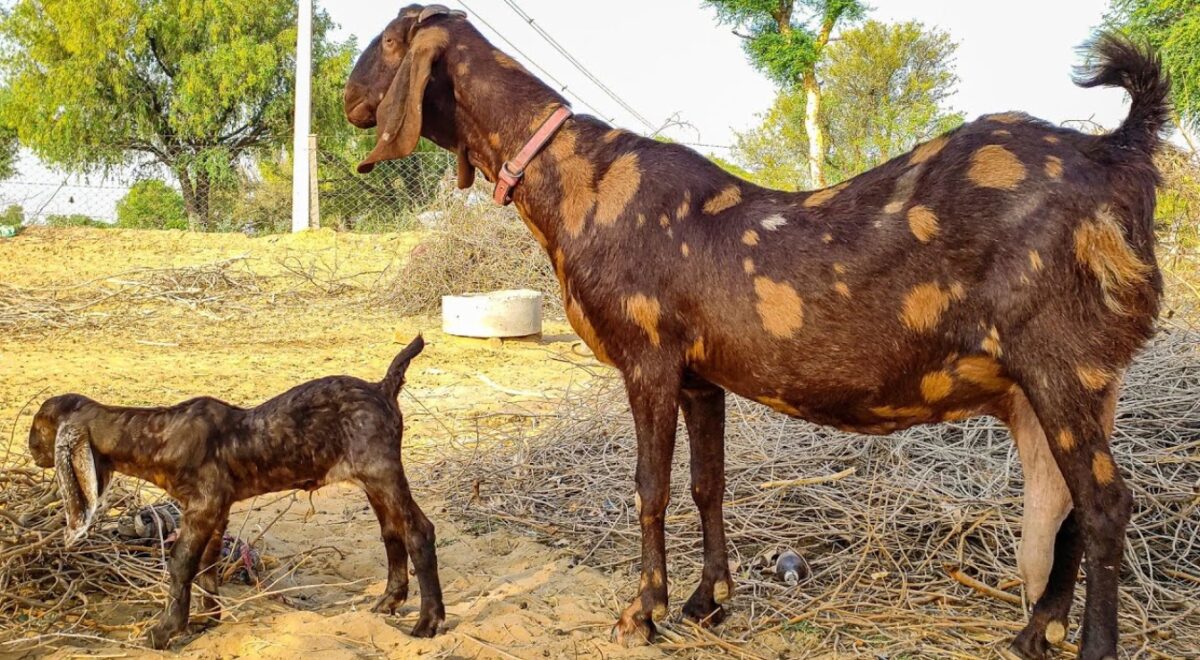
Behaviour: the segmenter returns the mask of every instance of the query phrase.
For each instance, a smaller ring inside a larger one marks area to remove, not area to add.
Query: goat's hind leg
[[[1076,513],[1070,510],[1069,494],[1064,507],[1055,479],[1062,481],[1062,474],[1056,465],[1045,465],[1045,459],[1036,451],[1026,452],[1027,444],[1022,443],[1023,436],[1017,428],[1013,428],[1026,474],[1026,511],[1021,552],[1022,572],[1030,599],[1035,602],[1029,622],[1013,642],[1011,650],[1023,658],[1034,660],[1050,657],[1051,645],[1064,640],[1068,627],[1068,619],[1079,569],[1084,553],[1084,545]],[[1053,545],[1053,561],[1044,581],[1036,582],[1041,573],[1042,559],[1035,557],[1041,542],[1035,541],[1032,548],[1024,543],[1026,535],[1037,536],[1051,532],[1047,522],[1052,511],[1067,510],[1066,517],[1057,529]],[[1101,422],[1105,437],[1112,435],[1119,389],[1115,383],[1106,390],[1101,409]],[[1031,477],[1041,479],[1040,483],[1030,484]],[[1030,516],[1030,506],[1041,512]]]
[[[1053,562],[1044,591],[1035,604],[1028,623],[1011,644],[1010,651],[1027,660],[1041,660],[1051,657],[1051,644],[1066,639],[1067,621],[1072,602],[1079,569],[1084,551],[1075,511],[1071,511],[1057,531],[1053,551]]]
[[[693,499],[699,511],[703,535],[704,557],[703,569],[699,585],[683,607],[683,615],[703,625],[719,625],[727,614],[721,604],[727,602],[733,595],[733,582],[729,572],[726,540],[722,508],[725,489],[724,456],[725,391],[711,383],[688,380],[682,389],[681,405],[689,439]]]
[[[1082,548],[1087,560],[1086,603],[1079,657],[1085,660],[1104,660],[1117,657],[1118,628],[1117,623],[1118,580],[1124,546],[1126,528],[1132,511],[1132,496],[1114,463],[1109,444],[1117,385],[1114,381],[1101,391],[1095,391],[1084,384],[1075,369],[1053,369],[1065,362],[1060,356],[1049,356],[1022,370],[1021,382],[1039,384],[1025,389],[1030,401],[1050,439],[1051,450],[1071,493],[1075,508],[1056,541],[1056,559],[1047,590],[1035,607],[1028,629],[1022,632],[1017,641],[1030,641],[1035,651],[1051,622],[1065,623],[1065,612],[1071,602],[1068,586],[1073,585],[1075,560]]]
[[[384,592],[372,608],[372,612],[393,614],[407,601],[409,594],[408,559],[403,522],[390,505],[384,504],[385,496],[368,497],[379,521],[388,561],[388,578]]]
[[[389,576],[387,590],[375,608],[392,610],[407,598],[407,557],[411,556],[421,593],[421,602],[418,620],[411,633],[415,637],[434,637],[445,621],[445,611],[437,564],[434,527],[413,499],[398,456],[386,470],[363,482],[369,499],[379,518],[389,561]]]

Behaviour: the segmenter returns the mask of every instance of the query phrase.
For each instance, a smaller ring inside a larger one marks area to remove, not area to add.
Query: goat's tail
[[[1133,151],[1149,161],[1162,144],[1162,132],[1169,118],[1169,102],[1170,82],[1163,70],[1160,57],[1147,46],[1136,44],[1129,38],[1114,32],[1104,32],[1088,45],[1089,63],[1077,70],[1076,85],[1087,88],[1100,86],[1121,87],[1128,92],[1132,100],[1129,114],[1119,128],[1100,139],[1110,152],[1114,150]]]
[[[382,390],[390,399],[395,399],[405,383],[405,374],[411,361],[422,352],[425,344],[422,336],[420,334],[396,356],[390,366],[385,377],[379,385]]]

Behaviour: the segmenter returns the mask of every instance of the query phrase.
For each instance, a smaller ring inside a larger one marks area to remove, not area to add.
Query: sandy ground
[[[406,448],[416,496],[436,525],[449,632],[432,641],[415,641],[405,634],[415,619],[417,588],[405,610],[392,617],[368,612],[385,583],[385,558],[376,522],[361,492],[348,485],[273,501],[267,497],[235,507],[230,528],[251,539],[267,527],[260,549],[291,569],[267,597],[247,586],[226,586],[227,619],[213,630],[191,633],[171,647],[186,657],[402,657],[649,657],[662,653],[654,648],[625,652],[608,642],[609,628],[631,587],[627,580],[573,565],[566,553],[505,532],[459,529],[421,484],[421,461],[445,448],[448,437],[470,435],[472,427],[520,422],[591,377],[595,362],[578,352],[577,339],[563,323],[548,322],[541,338],[507,342],[455,339],[439,333],[435,318],[397,318],[371,296],[390,280],[417,238],[411,235],[361,236],[319,232],[306,235],[256,238],[164,232],[77,230],[33,230],[0,244],[0,282],[26,294],[76,303],[168,271],[236,259],[227,269],[235,283],[204,298],[184,285],[131,303],[82,305],[80,322],[52,329],[35,320],[0,329],[0,439],[11,442],[7,461],[22,461],[30,411],[46,396],[73,390],[112,404],[158,406],[203,393],[250,406],[305,380],[338,372],[379,379],[393,355],[418,331],[424,331],[430,346],[413,366],[401,404],[407,415]],[[54,657],[155,655],[142,649],[140,633],[158,606],[146,605],[102,612],[109,642],[92,639],[57,640]]]

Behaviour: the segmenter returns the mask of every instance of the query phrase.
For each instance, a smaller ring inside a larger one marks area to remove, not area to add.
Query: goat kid
[[[203,591],[202,610],[208,622],[219,620],[217,563],[232,503],[289,488],[312,490],[331,483],[350,480],[363,488],[379,521],[388,561],[388,585],[373,611],[394,613],[408,598],[408,559],[411,554],[421,593],[420,615],[411,633],[418,637],[433,637],[446,619],[437,569],[434,528],[411,496],[401,460],[403,418],[396,399],[410,362],[425,346],[419,336],[396,356],[382,382],[373,384],[350,376],[325,377],[298,386],[252,409],[243,409],[206,396],[163,408],[131,408],[106,406],[74,393],[48,399],[35,416],[29,436],[30,453],[39,467],[55,467],[68,519],[68,544],[84,535],[113,471],[152,482],[180,502],[183,522],[169,558],[169,599],[160,621],[146,635],[151,647],[161,649],[188,624],[192,581],[196,579]]]
[[[846,182],[821,190],[797,193],[769,190],[732,176],[687,147],[657,142],[563,110],[567,100],[488,42],[462,14],[437,5],[404,7],[365,50],[345,87],[345,112],[351,124],[377,130],[377,143],[359,170],[411,154],[421,136],[458,155],[459,185],[469,186],[478,170],[497,185],[496,200],[512,203],[556,266],[569,322],[600,359],[621,370],[638,432],[636,498],[643,537],[639,593],[614,629],[624,642],[650,641],[668,606],[664,526],[678,413],[682,409],[691,451],[692,496],[700,512],[705,555],[700,584],[683,608],[684,615],[705,624],[719,623],[732,590],[723,521],[725,397],[727,390],[791,415],[854,432],[884,434],[916,425],[993,414],[1011,428],[1026,471],[1026,520],[1020,566],[1037,605],[1012,649],[1026,658],[1042,658],[1065,631],[1079,565],[1086,551],[1088,580],[1080,655],[1090,660],[1117,656],[1117,578],[1132,499],[1108,447],[1121,374],[1152,332],[1163,284],[1154,255],[1153,215],[1158,174],[1152,162],[1167,118],[1168,85],[1157,58],[1115,35],[1098,38],[1082,86],[1121,86],[1132,96],[1130,115],[1115,132],[1090,136],[1013,112],[983,116]]]

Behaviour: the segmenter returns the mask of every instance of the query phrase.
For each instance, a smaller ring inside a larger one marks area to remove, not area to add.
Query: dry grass
[[[0,622],[0,654],[56,648],[64,644],[86,642],[123,643],[139,648],[144,629],[155,623],[167,596],[167,562],[170,540],[128,541],[117,532],[120,518],[167,500],[134,480],[116,478],[104,496],[106,513],[93,523],[87,536],[70,548],[64,542],[65,515],[51,473],[7,457],[0,465]],[[227,592],[218,599],[225,613],[233,616],[263,599],[276,599],[301,587],[285,586],[315,554],[337,550],[323,546],[286,556],[261,555],[262,572],[249,576],[235,557],[226,557],[215,567],[227,585],[236,576],[254,580],[254,589],[237,598]],[[252,507],[242,516],[288,499],[296,502],[297,492],[291,491],[264,498],[261,507]],[[262,548],[263,538],[278,520],[278,516],[241,541]],[[230,534],[247,530],[245,520],[231,520]],[[113,612],[125,613],[117,618],[136,622],[111,625]]]
[[[317,298],[333,298],[349,293],[371,295],[375,289],[372,277],[376,280],[387,271],[347,273],[321,259],[291,255],[278,258],[271,266],[276,273],[267,276],[257,272],[246,255],[194,266],[133,269],[110,276],[66,285],[23,287],[0,283],[0,327],[18,333],[37,334],[49,328],[99,328],[127,325],[131,317],[143,319],[171,308],[183,309],[220,322],[241,313],[253,312],[258,306],[285,301],[300,302]]]
[[[990,646],[1004,645],[1025,623],[1014,557],[1019,531],[1021,468],[1007,433],[996,421],[982,419],[949,426],[920,427],[893,437],[852,436],[780,416],[737,399],[729,409],[725,516],[739,591],[734,615],[716,637],[681,623],[667,625],[668,647],[691,653],[734,652],[751,657],[773,655],[786,646],[794,652],[883,657],[978,657]],[[631,597],[639,555],[639,531],[631,497],[635,442],[627,406],[615,379],[606,387],[569,396],[560,413],[521,437],[508,430],[434,466],[431,482],[442,484],[452,512],[484,530],[499,525],[569,549],[584,564],[627,572]],[[1129,373],[1118,415],[1115,453],[1134,490],[1137,506],[1129,533],[1121,597],[1123,644],[1133,658],[1194,655],[1200,624],[1200,355],[1196,334],[1170,332],[1157,339]],[[681,429],[667,520],[673,601],[677,608],[693,589],[701,564],[699,522],[687,490],[687,452]],[[809,559],[813,576],[792,589],[763,572],[773,554],[790,545]],[[1083,588],[1074,615],[1080,616]]]
[[[545,251],[533,238],[529,230],[509,207],[497,208],[488,199],[472,202],[464,195],[453,195],[442,199],[427,214],[430,222],[428,235],[413,249],[408,262],[381,296],[405,315],[437,313],[440,309],[441,297],[445,295],[506,289],[528,288],[544,292],[546,313],[561,319],[562,311],[557,280]]]

